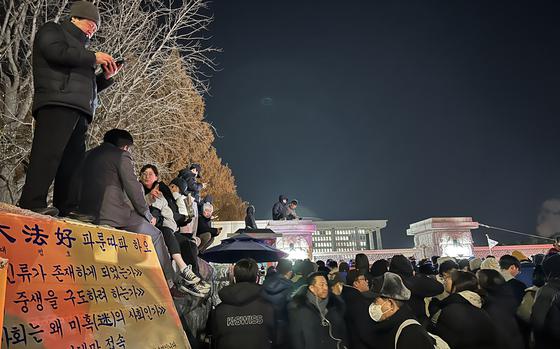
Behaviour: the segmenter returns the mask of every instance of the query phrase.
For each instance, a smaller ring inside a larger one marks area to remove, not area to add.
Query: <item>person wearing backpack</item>
[[[373,334],[376,338],[376,349],[434,349],[435,341],[419,323],[414,317],[411,310],[406,303],[411,298],[411,293],[409,289],[405,287],[400,276],[391,272],[386,272],[382,277],[383,279],[377,289],[373,289],[370,296],[376,300],[369,307],[369,314],[372,320],[376,322],[372,329]]]

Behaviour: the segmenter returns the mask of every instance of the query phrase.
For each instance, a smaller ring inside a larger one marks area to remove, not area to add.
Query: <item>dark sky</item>
[[[409,224],[433,216],[472,216],[480,222],[534,233],[537,212],[543,200],[559,196],[560,68],[559,24],[560,2],[466,0],[462,1],[387,1],[215,0],[210,7],[216,17],[210,31],[212,44],[224,50],[216,57],[221,69],[211,79],[211,96],[207,96],[207,119],[215,125],[221,137],[216,143],[219,153],[234,171],[240,196],[256,206],[258,219],[270,218],[270,208],[281,193],[300,200],[301,213],[327,219],[389,219],[383,238],[386,247],[412,246],[412,240],[403,233]],[[506,242],[508,235],[496,233],[492,236]]]

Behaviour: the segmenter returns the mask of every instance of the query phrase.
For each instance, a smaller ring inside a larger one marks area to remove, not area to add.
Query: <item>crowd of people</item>
[[[201,198],[201,165],[192,164],[181,171],[168,185],[160,180],[157,167],[148,163],[136,174],[130,150],[134,139],[127,130],[113,129],[104,134],[103,143],[86,153],[85,141],[87,131],[98,105],[98,94],[111,86],[123,63],[105,52],[88,50],[87,45],[101,24],[98,8],[91,2],[75,1],[70,8],[70,17],[60,23],[48,22],[40,27],[33,42],[33,65],[34,91],[32,112],[35,122],[30,160],[19,206],[43,214],[65,216],[134,232],[150,235],[164,274],[171,283],[171,294],[178,298],[195,298],[200,303],[216,297],[211,303],[211,315],[203,331],[215,348],[294,349],[400,349],[449,348],[455,349],[556,348],[560,342],[560,256],[558,246],[547,255],[539,255],[528,258],[519,252],[497,258],[462,260],[435,258],[418,262],[401,255],[371,263],[365,255],[359,253],[353,261],[299,261],[281,260],[269,270],[261,285],[259,266],[254,260],[244,259],[234,264],[232,282],[221,289],[200,271],[198,255],[206,249],[220,232],[211,223],[214,208],[210,197]],[[281,195],[272,210],[274,220],[300,219],[296,212],[298,202]],[[191,313],[181,313],[181,320],[194,348],[198,347],[201,336],[187,325]],[[256,229],[255,207],[247,208],[246,227]],[[47,197],[54,180],[53,207],[47,206]]]
[[[371,264],[366,255],[359,253],[353,261],[292,261],[283,259],[268,269],[265,277],[260,277],[257,262],[245,258],[234,265],[232,283],[218,291],[219,301],[210,318],[208,329],[214,348],[242,348],[323,349],[416,349],[439,348],[466,349],[505,349],[556,348],[560,342],[560,250],[557,245],[546,255],[536,255],[529,258],[516,250],[512,255],[458,260],[449,257],[427,259],[419,261],[401,255],[375,261]]]

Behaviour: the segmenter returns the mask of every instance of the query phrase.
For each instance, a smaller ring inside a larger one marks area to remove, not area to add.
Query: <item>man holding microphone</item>
[[[114,83],[112,77],[119,71],[120,65],[108,53],[91,51],[85,48],[100,26],[100,16],[98,8],[89,1],[77,1],[70,7],[70,20],[61,23],[47,22],[37,31],[33,45],[33,61],[34,95],[32,113],[35,120],[35,127],[29,167],[19,204],[21,208],[30,209],[41,214],[56,215],[65,215],[74,209],[76,202],[72,194],[71,181],[85,153],[85,140],[87,129],[93,118],[98,102],[97,94]],[[54,188],[53,207],[47,207],[47,194],[54,179]],[[96,76],[95,71],[98,64],[102,67],[103,73]]]

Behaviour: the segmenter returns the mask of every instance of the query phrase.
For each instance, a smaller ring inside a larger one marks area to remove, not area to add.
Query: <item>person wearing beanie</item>
[[[525,255],[519,250],[515,250],[512,252],[512,256],[517,259],[520,263],[519,273],[516,277],[516,279],[522,282],[528,287],[532,287],[532,280],[533,272],[535,268],[535,264]]]
[[[113,82],[112,78],[120,69],[113,57],[106,53],[90,51],[86,47],[88,43],[100,26],[100,16],[97,7],[90,2],[78,1],[71,6],[70,19],[61,23],[48,22],[41,26],[35,36],[32,51],[33,60],[32,67],[34,86],[32,113],[35,123],[29,166],[19,202],[19,206],[42,214],[66,216],[77,209],[79,188],[78,168],[85,155],[85,143],[88,126],[92,121],[98,104],[98,93],[110,86]],[[54,207],[47,207],[47,196],[54,179],[53,203]],[[97,76],[95,72],[96,65],[101,65],[103,73]]]
[[[371,294],[374,300],[368,307],[368,311],[370,318],[376,323],[371,329],[372,335],[375,339],[375,345],[368,348],[391,349],[407,349],[411,348],[422,349],[434,348],[435,341],[426,331],[424,327],[417,321],[407,305],[407,301],[411,298],[411,292],[404,284],[402,278],[398,275],[389,271],[383,275],[383,279],[379,287],[372,290]]]
[[[276,267],[276,273],[271,277],[265,279],[262,289],[262,298],[272,304],[274,309],[275,335],[273,339],[273,348],[289,348],[288,315],[287,307],[293,283],[290,279],[293,273],[293,265],[291,260],[287,259],[280,259]]]
[[[482,260],[479,258],[474,258],[469,261],[469,271],[476,274],[477,271],[481,268]]]
[[[411,296],[407,303],[412,311],[413,314],[422,325],[427,326],[429,319],[429,315],[426,310],[426,298],[430,299],[440,294],[444,291],[443,285],[438,281],[423,275],[415,275],[412,265],[409,259],[402,255],[395,255],[391,260],[389,267],[389,272],[395,273],[401,277],[404,284],[411,292]]]
[[[553,254],[543,261],[543,269],[547,282],[537,291],[531,315],[531,323],[534,333],[536,349],[555,348],[560,342],[560,308],[560,254]]]

